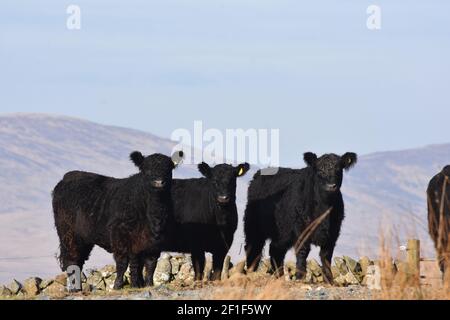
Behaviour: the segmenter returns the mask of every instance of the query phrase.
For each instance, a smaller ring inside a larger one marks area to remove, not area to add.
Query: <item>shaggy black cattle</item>
[[[312,244],[320,247],[320,255],[326,282],[332,282],[331,261],[336,241],[337,241],[344,216],[344,204],[340,189],[343,179],[343,170],[351,168],[357,162],[357,155],[353,153],[346,153],[341,157],[334,154],[326,154],[319,158],[314,153],[305,153],[304,157],[307,167],[303,169],[294,169],[282,168],[274,175],[262,175],[260,170],[256,173],[249,187],[248,194],[248,201],[244,218],[244,230],[246,239],[247,269],[252,272],[259,264],[261,253],[267,239],[271,239],[270,252],[272,268],[277,276],[283,275],[284,257],[290,248],[295,247],[297,260],[296,269],[296,279],[302,279],[306,273],[306,260]]]
[[[202,163],[197,166],[204,178],[192,179],[173,179],[172,196],[174,203],[175,230],[164,251],[191,253],[196,280],[202,280],[205,263],[205,251],[213,254],[213,271],[212,280],[220,279],[224,259],[232,244],[235,231],[237,227],[238,217],[236,203],[236,180],[247,172],[250,167],[247,163],[241,164],[236,167],[222,163],[212,168],[206,163]]]
[[[450,264],[450,204],[449,200],[450,194],[450,166],[446,166],[442,171],[432,178],[427,189],[428,201],[428,213],[429,233],[434,242],[437,253],[440,268],[443,274],[448,271],[448,267]]]
[[[69,266],[76,265],[81,269],[88,258],[93,247],[97,245],[114,255],[118,275],[113,288],[118,289],[123,286],[123,276],[129,264],[131,273],[131,286],[136,287],[142,286],[143,277],[138,275],[139,261],[144,261],[148,271],[145,284],[151,286],[154,269],[159,256],[167,225],[171,218],[172,212],[172,202],[170,192],[172,177],[172,171],[176,166],[179,158],[183,156],[182,152],[175,153],[172,158],[176,160],[161,154],[154,154],[145,158],[140,152],[134,152],[129,156],[141,172],[124,179],[118,179],[87,172],[75,171],[67,173],[64,177],[56,186],[53,192],[53,205],[55,224],[60,241],[60,254],[59,258],[62,270],[66,271]]]

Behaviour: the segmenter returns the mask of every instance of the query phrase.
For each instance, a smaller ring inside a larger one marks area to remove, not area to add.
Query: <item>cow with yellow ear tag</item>
[[[225,164],[220,164],[213,167],[203,162],[198,165],[198,170],[204,177],[193,179],[173,179],[172,184],[172,191],[173,209],[175,222],[173,232],[169,235],[167,245],[163,251],[190,253],[192,257],[196,280],[202,280],[205,263],[205,252],[210,252],[213,256],[213,269],[212,280],[220,280],[224,259],[232,244],[238,221],[238,214],[236,204],[236,189],[237,179],[245,175],[251,167],[248,163],[243,163],[236,166]]]

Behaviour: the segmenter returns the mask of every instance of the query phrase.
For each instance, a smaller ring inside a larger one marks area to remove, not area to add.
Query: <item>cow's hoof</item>
[[[122,281],[122,283],[115,282],[117,283],[114,283],[113,289],[116,290],[120,290],[122,289],[124,285]]]
[[[145,287],[153,287],[154,285],[153,280],[149,281],[146,281],[145,283]]]

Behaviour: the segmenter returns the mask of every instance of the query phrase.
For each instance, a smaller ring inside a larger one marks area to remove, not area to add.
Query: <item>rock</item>
[[[334,283],[337,287],[338,286],[342,287],[347,285],[347,284],[346,280],[345,275],[340,275],[334,279]]]
[[[18,294],[21,290],[23,286],[22,285],[21,283],[14,279],[7,287],[11,292],[14,295]]]
[[[313,274],[313,283],[322,283],[324,282],[324,278],[323,275],[318,276],[314,276]]]
[[[285,270],[285,274],[292,278],[295,276],[296,270],[296,264],[294,262],[290,261],[288,262],[286,262],[284,266]]]
[[[307,271],[304,281],[306,283],[313,283],[313,275],[311,271],[312,270],[307,270]]]
[[[32,277],[27,279],[26,279],[23,284],[23,288],[25,292],[28,296],[35,296],[39,294],[40,290],[40,284],[42,281],[42,279],[36,277]]]
[[[343,275],[347,274],[348,270],[344,259],[340,257],[335,257],[334,259],[335,265],[338,269],[340,274]]]
[[[345,276],[345,278],[346,284],[351,285],[359,285],[360,283],[360,279],[351,272],[348,272]]]
[[[172,277],[172,266],[170,261],[171,257],[168,253],[164,253],[158,262],[154,273],[153,280],[155,286],[159,286],[166,283],[170,282],[170,281]]]
[[[317,277],[321,276],[322,274],[322,269],[318,262],[314,259],[307,261],[307,270],[309,269],[314,276]]]
[[[340,273],[339,269],[336,266],[332,266],[331,269],[333,277],[333,278],[337,278],[340,274]]]
[[[114,274],[115,272],[116,274],[116,269],[114,265],[108,265],[99,270],[103,278],[108,278]]]
[[[176,275],[179,271],[181,266],[180,259],[175,258],[177,257],[173,257],[170,259],[171,267],[171,273],[172,275]]]
[[[105,279],[104,279],[106,286],[106,291],[112,291],[114,287],[114,283],[117,277],[117,276],[116,272],[109,277]],[[129,283],[127,282],[123,284],[126,285]]]
[[[270,264],[270,259],[265,259],[261,260],[259,265],[256,272],[264,274],[269,273],[272,271],[271,262]]]
[[[366,275],[368,266],[373,264],[373,262],[366,256],[364,256],[360,258],[359,263],[361,267],[361,272],[363,276]]]
[[[58,275],[57,275],[54,280],[56,282],[62,285],[66,286],[67,284],[67,278],[68,278],[66,273],[62,273]]]
[[[234,266],[230,271],[230,276],[237,273],[240,274],[245,274],[245,269],[246,261],[244,260]]]
[[[345,256],[343,257],[348,270],[354,274],[355,275],[360,275],[362,271],[361,268],[360,264],[355,260],[347,256]]]
[[[107,286],[105,281],[102,279],[94,286],[89,288],[92,288],[92,291],[105,291],[107,290]]]
[[[0,297],[5,297],[12,296],[13,294],[10,289],[9,290],[6,286],[2,285],[1,287],[0,285]]]
[[[207,259],[205,263],[205,265],[203,277],[204,280],[209,281],[211,279],[212,269],[213,268],[212,261],[211,259]]]
[[[82,283],[82,292],[86,294],[90,293],[91,291],[92,293],[92,286],[86,283]]]
[[[194,280],[194,276],[195,276],[191,260],[190,259],[186,259],[186,263],[182,264],[178,273],[176,279],[182,282],[182,283],[189,284],[193,282]]]
[[[224,260],[221,276],[221,280],[225,280],[229,278],[229,274],[230,266],[231,257],[228,255],[227,255]]]
[[[39,286],[41,291],[46,288],[54,282],[54,280],[52,279],[45,279],[47,280],[42,280]]]
[[[95,291],[97,290],[102,291],[106,291],[107,287],[108,287],[104,279],[100,270],[91,270],[88,275],[85,287],[89,287],[89,290]],[[112,273],[107,279],[111,279],[113,275]]]
[[[66,286],[56,281],[43,290],[43,293],[50,296],[50,297],[57,298],[64,298],[62,297],[66,296]]]

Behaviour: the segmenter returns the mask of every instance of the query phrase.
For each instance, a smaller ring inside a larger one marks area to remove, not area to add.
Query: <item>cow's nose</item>
[[[161,179],[156,179],[158,180],[154,180],[152,183],[152,185],[156,188],[160,188],[164,187],[166,183],[165,181]]]
[[[229,202],[229,197],[225,195],[220,195],[222,196],[218,196],[218,201],[222,203],[226,203]]]

